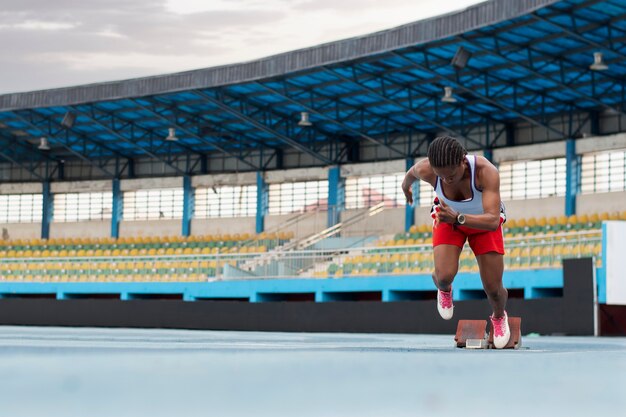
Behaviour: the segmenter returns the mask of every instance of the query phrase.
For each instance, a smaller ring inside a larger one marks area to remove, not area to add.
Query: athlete
[[[477,260],[483,287],[493,311],[490,317],[494,332],[494,347],[501,349],[508,343],[510,336],[507,314],[505,310],[508,294],[502,283],[504,264],[503,258],[504,248],[502,224],[505,220],[504,206],[500,197],[500,179],[498,169],[485,158],[480,156],[468,155],[466,149],[454,138],[445,136],[436,138],[428,147],[428,158],[421,160],[408,170],[402,184],[402,189],[409,204],[413,203],[411,185],[418,179],[426,182],[434,188],[436,196],[431,214],[433,218],[433,247],[435,268],[432,278],[438,290],[437,305],[439,313],[443,319],[448,320],[453,316],[452,283],[458,271],[459,259],[463,247],[467,239]]]

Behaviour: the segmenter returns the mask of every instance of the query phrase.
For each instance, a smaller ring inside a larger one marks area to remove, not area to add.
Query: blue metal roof
[[[368,35],[240,64],[147,78],[0,96],[0,158],[27,169],[44,160],[83,159],[113,177],[121,174],[105,168],[106,162],[148,157],[174,167],[179,174],[192,173],[196,167],[180,168],[171,161],[187,155],[223,154],[236,158],[250,169],[264,169],[263,162],[249,155],[262,149],[267,154],[292,148],[312,157],[318,166],[345,162],[347,145],[366,140],[388,149],[390,158],[408,157],[423,153],[424,146],[436,133],[447,132],[464,140],[469,149],[485,149],[516,144],[508,131],[513,123],[524,122],[548,131],[553,139],[575,137],[583,123],[571,123],[572,117],[583,118],[605,110],[624,115],[624,76],[626,72],[626,0],[492,0],[462,11]],[[601,52],[609,69],[602,72],[590,69],[594,52]],[[454,55],[465,51],[469,57],[465,67],[451,65]],[[571,118],[567,130],[549,121],[559,115]],[[40,136],[47,136],[52,148],[49,152],[36,149]],[[451,87],[456,102],[441,102],[444,87]],[[310,113],[311,127],[297,125],[302,111]],[[77,116],[70,128],[60,124],[67,112]],[[170,127],[176,128],[177,142],[164,141]],[[484,134],[485,126],[499,126],[492,138]],[[395,142],[397,137],[410,137],[408,141]]]

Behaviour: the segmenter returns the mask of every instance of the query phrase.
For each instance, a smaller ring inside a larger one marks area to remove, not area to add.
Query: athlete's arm
[[[405,195],[408,204],[413,204],[413,198],[411,186],[417,180],[422,180],[434,187],[436,177],[431,167],[428,159],[424,158],[418,162],[407,171],[401,187]]]

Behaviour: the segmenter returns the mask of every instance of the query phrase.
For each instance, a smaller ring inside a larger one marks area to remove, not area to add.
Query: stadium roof
[[[146,157],[165,163],[181,174],[191,171],[172,162],[178,158],[219,153],[236,159],[248,169],[264,170],[263,160],[251,155],[279,153],[290,148],[307,155],[321,166],[343,162],[351,145],[364,140],[388,149],[390,159],[414,156],[436,135],[445,132],[463,139],[470,150],[517,144],[510,132],[512,124],[522,122],[545,129],[554,138],[576,137],[581,124],[567,128],[549,122],[555,116],[588,114],[589,119],[602,110],[624,115],[626,60],[626,0],[491,0],[461,11],[367,35],[277,55],[250,62],[160,76],[0,96],[0,158],[36,174],[33,167],[41,162],[79,159],[98,167],[112,177],[120,174],[104,168],[107,163]],[[594,53],[601,53],[606,69],[589,67],[594,61]],[[311,126],[300,126],[301,112],[308,112]],[[51,150],[39,150],[40,138],[47,137]],[[500,126],[497,134],[490,136],[484,126]],[[446,87],[450,87],[451,100],[441,101]],[[177,141],[164,140],[172,127]]]

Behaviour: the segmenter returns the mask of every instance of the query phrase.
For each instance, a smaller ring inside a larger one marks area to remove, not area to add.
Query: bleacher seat
[[[507,253],[505,260],[507,269],[552,268],[561,267],[561,260],[570,257],[595,256],[597,260],[597,265],[601,267],[601,222],[608,220],[626,220],[626,211],[619,213],[594,213],[568,216],[508,219],[503,228],[506,237]],[[329,276],[344,276],[367,275],[372,273],[385,274],[419,273],[430,274],[434,266],[431,247],[432,242],[431,223],[425,223],[420,225],[412,225],[408,233],[397,233],[390,239],[384,239],[376,242],[377,249],[373,249],[364,255],[347,257],[336,263],[331,264],[326,271]],[[477,272],[479,267],[470,251],[464,250],[460,256],[459,272]]]
[[[0,280],[10,281],[61,282],[77,282],[100,281],[108,282],[185,281],[204,281],[209,276],[215,276],[218,264],[214,261],[205,261],[195,257],[222,254],[237,254],[253,256],[285,243],[294,237],[294,233],[277,233],[194,236],[185,238],[180,236],[103,238],[97,239],[79,238],[37,239],[0,241]],[[171,257],[167,260],[159,260],[158,257]],[[76,262],[76,257],[85,260]],[[227,261],[234,265],[235,261]],[[114,258],[120,258],[119,262]]]

